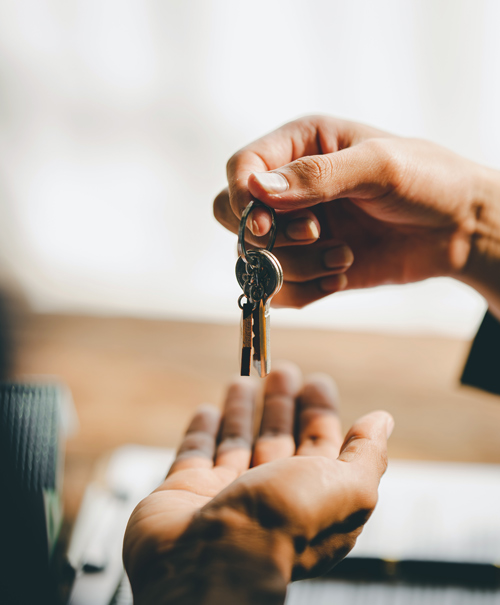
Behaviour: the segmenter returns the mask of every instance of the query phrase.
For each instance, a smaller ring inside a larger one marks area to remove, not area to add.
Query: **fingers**
[[[277,168],[294,160],[301,156],[319,152],[318,143],[317,124],[314,118],[303,118],[303,119],[292,122],[264,136],[236,153],[229,161],[227,165],[227,175],[230,194],[231,204],[235,216],[240,217],[244,209],[251,200],[251,194],[248,189],[248,176],[255,172],[263,172]],[[265,234],[266,223],[259,223],[258,229],[261,234]]]
[[[338,459],[357,467],[365,469],[371,476],[375,476],[378,481],[385,471],[387,466],[387,440],[392,432],[394,425],[394,421],[391,415],[384,411],[378,411],[367,415],[358,420],[351,428],[345,438]]]
[[[251,456],[253,437],[253,426],[256,392],[256,385],[253,380],[246,378],[237,378],[228,389],[222,418],[219,442],[216,453],[215,465],[230,468],[239,473],[249,468]]]
[[[290,247],[282,248],[273,252],[280,262],[286,281],[300,283],[344,272],[353,264],[354,257],[350,248],[341,242],[331,240],[316,244],[304,248]]]
[[[359,157],[366,160],[359,168],[356,164],[358,156],[345,154],[348,149],[370,138],[382,139],[390,135],[365,125],[323,116],[308,116],[289,123],[240,150],[228,161],[227,170],[230,204],[234,215],[238,220],[253,196],[274,207],[288,210],[307,207],[323,201],[332,187],[337,193],[341,190],[350,191],[366,180],[378,182],[377,166],[370,166],[378,155],[367,157],[365,148]],[[270,218],[260,211],[254,215],[250,228],[255,235],[265,235],[270,229]],[[313,159],[336,154],[340,154],[335,163],[337,170],[330,173],[328,161]]]
[[[277,308],[281,307],[302,308],[309,304],[336,292],[346,289],[348,285],[348,277],[343,273],[336,275],[332,275],[319,279],[303,283],[295,283],[287,281],[284,283],[282,288],[272,299],[271,305]]]
[[[331,377],[325,374],[314,374],[308,378],[302,389],[297,401],[298,415],[298,442],[297,455],[308,456],[324,456],[331,459],[337,459],[342,441],[342,437],[340,420],[338,416],[339,398],[337,387]]]
[[[208,405],[204,405],[199,407],[189,425],[183,440],[178,450],[176,458],[169,472],[169,476],[177,471],[189,468],[211,468],[213,465],[213,460],[215,452],[217,434],[219,429],[220,419],[220,412],[212,406]]]
[[[294,455],[295,450],[294,430],[295,412],[295,400],[301,384],[301,373],[296,365],[289,363],[281,363],[273,370],[266,381],[264,395],[263,411],[260,432],[255,445],[252,465],[255,466]]]
[[[253,173],[248,176],[248,192],[271,207],[282,210],[294,210],[345,197],[381,196],[390,189],[392,180],[398,176],[393,170],[394,160],[391,155],[390,139],[383,138],[364,141],[352,147],[325,154],[302,157],[286,165],[269,172]]]
[[[386,134],[368,126],[325,116],[307,116],[289,123],[257,140],[235,154],[228,162],[227,169],[231,206],[236,217],[240,217],[244,209],[248,204],[254,191],[250,190],[249,178],[251,174],[273,171],[305,156],[316,156],[320,154],[329,154],[356,144],[369,137],[384,136]],[[268,177],[268,183],[281,192],[289,194],[290,183],[277,175]],[[264,221],[259,227],[261,235],[267,233]],[[268,199],[269,195],[265,188],[258,188]]]
[[[277,216],[277,230],[275,247],[314,243],[319,238],[321,230],[320,222],[312,211],[305,209]],[[271,215],[264,207],[256,207],[248,217],[245,241],[250,245],[262,248],[266,246],[268,237],[266,236],[271,226]],[[240,217],[235,214],[229,200],[229,192],[226,187],[214,200],[214,216],[221,224],[236,235],[239,229]]]

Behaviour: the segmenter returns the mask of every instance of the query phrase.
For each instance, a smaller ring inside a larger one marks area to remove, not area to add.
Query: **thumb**
[[[248,189],[253,196],[272,207],[282,210],[290,210],[308,207],[321,203],[348,196],[375,197],[384,194],[390,184],[389,171],[391,159],[387,139],[371,139],[348,148],[328,154],[305,156],[277,169],[266,172],[256,172],[249,174]]]
[[[367,470],[379,480],[386,470],[387,464],[387,441],[394,427],[394,421],[391,415],[384,411],[375,411],[357,420],[348,432],[342,445],[338,459],[355,466],[360,466]]]

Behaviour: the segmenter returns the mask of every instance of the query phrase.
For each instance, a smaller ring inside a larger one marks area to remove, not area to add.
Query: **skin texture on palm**
[[[338,397],[332,380],[324,375],[311,376],[303,385],[299,370],[290,363],[271,373],[266,383],[259,430],[254,440],[256,386],[250,379],[238,379],[229,387],[222,417],[215,408],[204,406],[195,414],[165,482],[136,508],[129,522],[124,543],[124,560],[131,582],[136,603],[283,603],[287,581],[323,574],[348,553],[376,504],[378,483],[386,467],[386,442],[393,425],[392,419],[386,412],[376,412],[358,420],[343,441],[337,411]]]
[[[284,268],[285,286],[273,299],[273,306],[301,307],[338,290],[413,282],[436,276],[454,276],[479,289],[495,307],[500,299],[500,173],[478,165],[430,142],[401,138],[368,126],[324,116],[312,116],[289,123],[240,150],[227,162],[228,186],[214,201],[214,215],[226,227],[236,234],[243,209],[253,197],[276,209],[279,223],[275,253]],[[271,222],[269,214],[262,207],[251,214],[247,241],[261,248]]]

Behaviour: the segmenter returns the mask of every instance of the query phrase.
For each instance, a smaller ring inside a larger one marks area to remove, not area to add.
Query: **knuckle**
[[[313,156],[307,156],[296,161],[295,165],[297,174],[302,180],[311,181],[314,183],[326,181],[331,179],[333,175],[333,167],[329,156],[325,155],[317,155]]]
[[[390,139],[382,138],[371,138],[364,141],[363,145],[366,149],[370,151],[370,155],[379,159],[380,162],[383,163],[390,161],[392,154],[392,142]]]
[[[186,452],[198,452],[210,448],[211,443],[213,440],[210,436],[205,433],[199,431],[187,434],[179,448],[178,455]]]
[[[223,209],[225,205],[226,201],[226,197],[225,192],[221,192],[215,197],[213,204],[213,213],[215,218],[220,222],[222,222],[224,216]]]
[[[228,175],[232,173],[236,167],[239,161],[241,155],[241,151],[238,151],[229,158],[226,165],[226,171]]]
[[[248,399],[252,397],[256,387],[252,381],[245,380],[240,377],[236,377],[229,385],[226,397],[227,401],[237,405],[245,404]]]
[[[400,189],[405,180],[406,168],[406,164],[402,155],[398,152],[393,140],[388,138],[372,138],[362,143],[367,146],[372,157],[376,158],[377,169],[382,178],[384,185],[392,190]]]

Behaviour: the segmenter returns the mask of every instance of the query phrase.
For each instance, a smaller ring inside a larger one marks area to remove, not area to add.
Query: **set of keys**
[[[283,284],[283,271],[278,259],[271,253],[276,237],[276,218],[274,210],[266,206],[272,217],[272,224],[266,249],[246,251],[245,242],[245,231],[247,219],[251,211],[258,205],[265,206],[261,202],[253,201],[245,208],[240,223],[238,238],[238,252],[239,256],[236,266],[236,278],[244,293],[238,298],[238,305],[242,311],[241,330],[241,376],[250,376],[253,355],[253,364],[258,373],[262,378],[270,372],[271,363],[270,356],[270,303],[272,298],[281,288]]]

